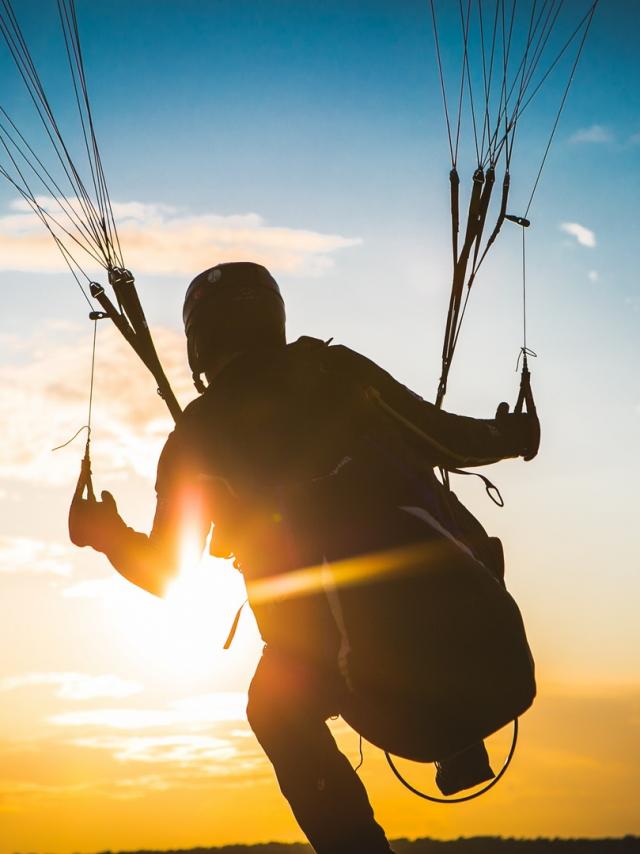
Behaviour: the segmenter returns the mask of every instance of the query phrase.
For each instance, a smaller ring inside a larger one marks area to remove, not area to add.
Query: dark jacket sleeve
[[[131,582],[156,595],[163,596],[169,582],[177,575],[184,564],[199,560],[210,526],[209,510],[204,482],[199,479],[197,468],[184,452],[183,443],[178,433],[174,432],[169,437],[160,456],[156,484],[157,504],[151,532],[147,535],[127,527],[123,521],[112,532],[105,550],[107,557],[117,571]]]
[[[378,410],[379,414],[395,423],[424,447],[424,453],[432,465],[451,469],[485,465],[504,459],[520,456],[524,451],[519,433],[508,419],[479,419],[452,414],[438,408],[414,393],[369,359],[345,347],[338,345],[329,348],[328,356],[334,369],[357,380],[374,410]]]

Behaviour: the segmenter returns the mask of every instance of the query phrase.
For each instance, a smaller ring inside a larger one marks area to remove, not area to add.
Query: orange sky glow
[[[308,334],[361,351],[429,401],[437,387],[451,273],[449,161],[427,6],[422,0],[179,1],[77,2],[116,221],[163,365],[182,406],[195,397],[181,321],[183,293],[193,275],[222,260],[252,260],[269,265],[285,295],[289,341]],[[0,183],[0,737],[0,854],[182,848],[303,839],[245,716],[247,689],[263,646],[252,613],[244,607],[231,650],[221,648],[247,589],[230,562],[206,556],[188,560],[163,601],[122,580],[101,554],[69,544],[66,517],[84,451],[93,333],[86,306],[54,245],[12,185]],[[482,799],[458,806],[434,806],[402,789],[378,749],[365,743],[362,775],[378,818],[390,837],[640,835],[640,544],[638,518],[640,393],[638,385],[640,297],[635,259],[640,133],[637,107],[623,90],[638,92],[637,31],[628,22],[638,0],[602,2],[533,205],[527,240],[527,318],[534,392],[542,422],[542,449],[534,461],[508,460],[485,470],[506,498],[503,510],[488,500],[478,479],[452,476],[455,493],[506,547],[506,583],[523,614],[537,669],[539,696],[522,719],[516,758],[503,780]],[[92,432],[94,488],[111,490],[128,525],[146,533],[154,516],[156,460],[173,424],[151,378],[108,320],[98,322]],[[507,222],[474,287],[444,407],[452,412],[491,419],[500,400],[516,401],[519,377],[514,369],[523,338],[521,228]],[[535,177],[545,99],[519,134],[511,184],[513,214],[527,211],[524,182]],[[48,39],[57,3],[21,0],[16,5],[55,85],[64,63]],[[293,593],[317,583],[314,570],[262,582],[258,595]],[[380,555],[336,568],[351,585],[388,570]],[[340,718],[329,724],[353,765],[358,764],[358,738]],[[412,783],[436,794],[433,766],[398,763]],[[474,175],[470,136],[460,150],[461,210]],[[505,729],[487,741],[495,770],[508,752],[511,733]],[[0,52],[3,94],[20,104],[21,80],[5,85],[8,58]]]

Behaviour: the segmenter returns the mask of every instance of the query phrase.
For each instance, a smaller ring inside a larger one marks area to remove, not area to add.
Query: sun
[[[117,644],[126,655],[132,666],[152,672],[156,678],[173,684],[217,677],[226,670],[223,646],[235,615],[247,596],[243,577],[228,561],[211,557],[206,549],[202,555],[194,554],[193,549],[185,548],[184,554],[189,556],[182,564],[179,574],[168,588],[162,600],[130,585],[119,584],[110,611],[110,624]],[[237,656],[253,657],[260,644],[253,620],[243,614],[241,629],[234,640],[234,659],[237,665]]]

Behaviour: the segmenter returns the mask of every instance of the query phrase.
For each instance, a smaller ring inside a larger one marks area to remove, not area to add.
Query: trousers
[[[247,715],[250,726],[274,768],[280,789],[287,800],[299,825],[318,854],[389,854],[391,849],[381,826],[377,823],[364,786],[348,760],[339,750],[326,722],[329,717],[339,713],[342,682],[337,674],[322,670],[283,652],[266,646],[249,689]]]

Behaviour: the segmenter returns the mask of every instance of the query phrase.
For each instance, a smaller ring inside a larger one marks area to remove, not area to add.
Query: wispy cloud
[[[212,744],[142,744],[126,738],[108,740],[95,738],[69,742],[66,748],[77,762],[78,752],[86,748],[114,751],[118,766],[129,768],[124,762],[153,762],[158,772],[124,777],[112,776],[66,784],[8,779],[0,779],[0,813],[23,812],[31,808],[38,814],[42,804],[55,802],[57,806],[67,803],[76,804],[81,797],[84,808],[92,800],[99,811],[109,799],[117,801],[149,798],[150,793],[182,790],[191,796],[211,797],[212,777],[224,777],[224,791],[241,787],[255,789],[257,776],[267,765],[262,757],[251,759],[234,754],[232,763],[226,761],[231,754],[225,752],[225,742],[217,748]]]
[[[123,730],[134,730],[161,727],[203,725],[208,727],[214,722],[237,722],[246,720],[246,694],[242,692],[217,692],[209,694],[178,700],[165,709],[148,709],[126,708],[100,709],[68,712],[52,716],[48,721],[54,725],[68,727],[96,727]]]
[[[138,683],[124,679],[114,674],[92,675],[69,672],[50,672],[46,673],[30,673],[7,677],[0,679],[0,691],[10,691],[25,687],[42,686],[58,686],[56,695],[61,698],[75,700],[84,700],[102,698],[124,698],[142,691],[142,686]]]
[[[169,763],[184,767],[192,765],[198,766],[211,761],[218,762],[230,759],[235,755],[236,751],[230,741],[207,735],[185,735],[139,736],[114,737],[110,736],[101,736],[75,739],[71,742],[74,746],[106,750],[112,753],[115,758],[124,762],[133,761],[151,763]]]
[[[135,272],[165,275],[190,275],[217,262],[242,259],[260,262],[277,272],[315,276],[334,265],[333,254],[338,250],[359,245],[361,239],[297,228],[270,225],[259,214],[251,212],[228,215],[209,213],[196,214],[166,205],[131,201],[112,204],[126,262]],[[9,204],[9,212],[0,217],[0,269],[35,272],[58,272],[67,270],[64,260],[50,236],[24,200],[17,199]],[[82,266],[91,272],[97,265],[70,241],[65,240]],[[38,202],[61,221],[63,216],[57,200],[44,197]]]
[[[65,441],[86,423],[91,349],[91,339],[77,328],[62,338],[44,332],[32,338],[30,360],[16,354],[16,362],[0,366],[0,411],[15,413],[4,426],[0,454],[0,478],[51,484],[69,483],[70,454],[81,455],[82,438],[73,447],[51,454],[51,449]],[[154,380],[114,329],[105,326],[98,334],[98,357],[94,394],[94,472],[104,467],[117,474],[135,472],[153,479],[159,452],[172,424],[169,414],[155,392]],[[177,394],[184,400],[192,397],[190,378],[185,367],[185,349],[183,337],[177,332],[155,328],[154,336],[158,350]]]
[[[590,282],[594,283],[598,282],[599,278],[599,274],[597,270],[592,270],[588,271],[587,276]]]
[[[246,692],[215,692],[174,701],[166,708],[150,709],[126,708],[98,709],[68,712],[51,716],[48,721],[56,727],[79,730],[80,735],[67,743],[76,747],[108,751],[119,762],[164,763],[171,766],[197,768],[208,773],[225,774],[230,773],[226,761],[235,756],[240,762],[236,772],[242,775],[250,772],[257,765],[264,765],[265,761],[250,733],[246,719]],[[157,730],[153,735],[139,732],[150,729]]]
[[[151,804],[154,792],[171,791],[175,809],[187,801],[192,812],[209,816],[213,796],[219,807],[217,829],[228,816],[229,837],[235,833],[247,810],[258,804],[252,828],[266,837],[271,829],[265,817],[279,802],[269,763],[246,724],[222,722],[206,730],[182,725],[171,731],[122,732],[56,729],[48,738],[22,743],[0,741],[0,810],[21,810],[21,821],[34,821],[53,835],[63,818],[71,822],[80,809],[97,816],[113,814],[104,804],[113,799],[145,798]],[[639,692],[637,687],[607,690],[591,685],[585,690],[561,689],[544,684],[537,702],[523,720],[527,730],[509,787],[496,790],[496,801],[488,801],[482,816],[469,819],[468,834],[486,833],[487,821],[501,827],[504,836],[575,835],[576,831],[593,836],[616,835],[621,827],[636,827],[640,758]],[[398,797],[381,752],[369,748],[365,755],[369,778],[378,780],[381,801]],[[424,828],[424,814],[419,802],[408,801],[402,825],[415,836]],[[154,830],[167,838],[176,824],[172,814],[152,803]],[[498,761],[508,747],[508,731],[490,738],[488,751]],[[339,737],[340,747],[353,761],[357,761],[357,737],[351,732]],[[47,775],[31,759],[35,756],[56,756],[55,776]],[[607,795],[612,791],[619,792],[615,814],[608,809]],[[453,817],[443,830],[452,838],[460,831]],[[513,809],[513,791],[527,808],[519,812]]]
[[[69,559],[70,548],[56,543],[51,543],[24,537],[0,536],[0,573],[30,573],[49,574],[66,577],[72,573],[72,566]]]
[[[591,126],[579,129],[569,138],[570,143],[583,144],[600,144],[614,142],[614,137],[612,131],[606,126],[599,124],[593,124]]]
[[[580,245],[591,248],[596,247],[596,236],[594,232],[588,228],[578,223],[572,222],[565,222],[560,224],[560,229],[567,234],[575,238]]]
[[[97,788],[93,783],[80,782],[67,784],[49,784],[41,782],[18,780],[0,779],[0,813],[5,812],[21,811],[26,803],[37,805],[52,798],[73,798],[86,795]]]

